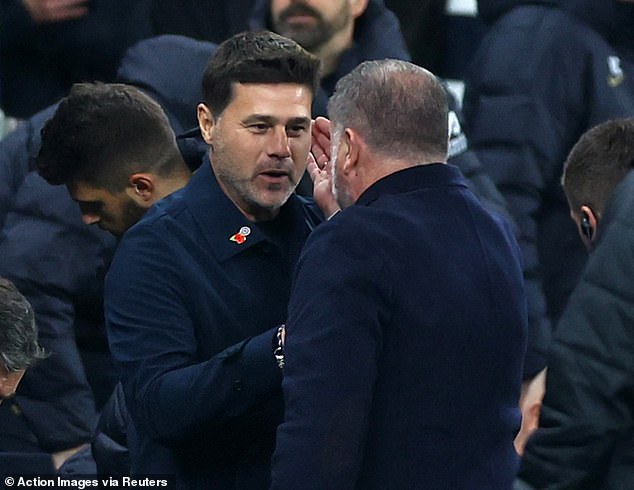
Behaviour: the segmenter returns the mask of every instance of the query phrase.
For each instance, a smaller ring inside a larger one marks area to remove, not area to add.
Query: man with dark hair
[[[27,368],[40,359],[45,357],[43,349],[38,345],[38,334],[33,310],[29,302],[17,289],[12,282],[4,278],[0,278],[0,403],[5,399],[13,395]]]
[[[577,226],[582,241],[588,250],[592,250],[595,241],[599,221],[615,189],[632,169],[634,160],[634,119],[623,119],[610,121],[592,128],[575,144],[566,161],[561,181],[570,209],[573,220]]]
[[[159,105],[137,88],[121,84],[75,84],[67,97],[62,100],[54,115],[42,128],[42,141],[37,163],[39,174],[51,184],[65,184],[74,200],[78,202],[85,224],[95,224],[119,237],[138,220],[154,202],[186,184],[191,173],[183,160],[167,117]]]
[[[240,31],[267,29],[294,40],[307,50],[321,60],[320,89],[315,95],[313,115],[325,115],[327,101],[338,79],[364,60],[391,58],[406,59],[410,58],[397,18],[385,5],[384,0],[155,0],[152,13],[155,34],[178,34],[200,40],[205,40],[217,43]]]
[[[61,101],[54,114],[46,123],[41,132],[41,145],[36,161],[39,173],[52,185],[64,184],[74,200],[78,202],[83,221],[87,224],[95,224],[119,237],[140,218],[153,203],[185,185],[189,180],[191,172],[182,159],[167,117],[159,104],[135,87],[121,84],[83,83],[73,85],[68,96]],[[119,399],[112,402],[117,407],[124,402]],[[112,443],[101,435],[96,440]]]
[[[272,489],[367,489],[444,488],[497,489],[510,487],[519,461],[512,442],[520,425],[519,397],[526,340],[527,316],[519,249],[506,221],[484,209],[456,167],[447,164],[447,98],[440,82],[426,70],[401,60],[366,61],[340,80],[328,106],[331,144],[329,148],[327,120],[317,121],[315,155],[323,165],[330,155],[333,194],[343,210],[312,232],[299,259],[289,307],[284,362],[285,417],[277,432]],[[315,194],[324,179],[325,165],[316,180]],[[386,109],[399,117],[381,118],[376,115]]]
[[[120,373],[133,424],[129,438],[133,474],[174,474],[178,488],[253,489],[268,488],[275,431],[282,415],[281,376],[274,353],[278,324],[285,322],[292,270],[313,222],[320,219],[293,191],[305,169],[311,142],[311,105],[318,77],[319,61],[292,41],[267,31],[237,34],[220,45],[208,63],[203,82],[203,101],[197,111],[201,134],[211,151],[186,187],[161,202],[123,236],[107,278],[105,294],[106,319],[112,352]]]
[[[634,286],[631,278],[634,273],[634,190],[634,119],[618,119],[601,123],[584,133],[570,152],[564,166],[562,183],[570,208],[570,212],[584,245],[591,252],[578,284],[572,293],[556,330],[547,360],[546,391],[541,410],[540,427],[528,441],[523,457],[516,488],[561,488],[614,490],[631,487],[634,476],[634,407],[631,400],[634,387]]]

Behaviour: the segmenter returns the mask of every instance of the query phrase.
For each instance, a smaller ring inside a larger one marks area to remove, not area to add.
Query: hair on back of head
[[[634,118],[610,120],[595,126],[584,133],[573,147],[564,164],[564,170],[561,181],[571,209],[576,212],[584,205],[589,206],[597,212],[603,212],[615,188],[633,168],[634,160]]]
[[[315,95],[319,86],[319,59],[307,51],[294,41],[269,31],[247,31],[235,35],[221,43],[212,55],[204,72],[202,84],[202,100],[210,109],[214,117],[218,117],[231,101],[233,94],[232,85],[236,83],[251,84],[270,84],[289,83],[307,86]]]
[[[0,277],[0,361],[7,370],[14,371],[24,369],[32,365],[38,360],[47,356],[38,343],[38,334],[33,310],[29,302],[20,292],[12,282],[5,278]]]
[[[36,161],[38,173],[51,184],[65,184],[75,181],[86,182],[97,188],[120,191],[127,185],[127,177],[133,172],[152,171],[164,176],[183,163],[174,135],[166,115],[158,103],[135,87],[123,84],[80,83],[73,85],[68,95],[60,103],[54,115],[42,128],[42,144]]]
[[[423,155],[444,160],[447,152],[448,138],[448,103],[446,91],[438,79],[430,72],[414,64],[400,60],[387,59],[364,62],[338,81],[335,91],[328,104],[328,113],[337,131],[348,126],[360,132],[369,146],[375,151],[398,158],[414,159]]]

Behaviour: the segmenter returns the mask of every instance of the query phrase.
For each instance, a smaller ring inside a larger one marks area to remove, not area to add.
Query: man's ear
[[[598,224],[597,216],[596,216],[594,211],[591,207],[586,205],[582,205],[580,209],[580,220],[579,225],[581,233],[585,237],[590,241],[594,240]]]
[[[341,144],[345,145],[344,149],[342,172],[345,175],[356,174],[358,171],[358,164],[362,141],[358,133],[352,129],[348,128],[345,128],[342,138]]]
[[[129,185],[126,189],[126,193],[141,206],[149,208],[154,203],[156,187],[154,180],[154,176],[152,174],[144,173],[134,173],[129,178]]]
[[[200,130],[203,138],[207,144],[211,145],[213,140],[213,129],[215,124],[213,115],[211,111],[207,105],[203,103],[199,103],[197,107],[197,116]]]
[[[350,4],[350,11],[352,18],[356,19],[362,15],[366,10],[368,6],[368,0],[349,0]]]

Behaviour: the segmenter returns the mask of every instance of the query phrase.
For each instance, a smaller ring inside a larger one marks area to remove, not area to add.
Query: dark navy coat
[[[479,13],[491,25],[476,54],[466,78],[464,109],[466,129],[472,148],[507,200],[508,206],[520,230],[520,243],[526,261],[531,322],[541,321],[540,337],[530,341],[539,349],[528,349],[542,358],[528,361],[543,363],[551,328],[560,316],[586,259],[586,253],[579,239],[560,185],[563,164],[569,151],[584,131],[610,118],[634,116],[634,6],[615,0],[478,0]]]
[[[402,170],[378,181],[363,193],[357,202],[317,228],[308,239],[298,265],[289,306],[283,386],[286,416],[277,433],[272,489],[479,489],[486,490],[510,488],[519,462],[512,443],[520,423],[518,404],[526,337],[526,303],[518,247],[506,222],[486,212],[467,186],[459,171],[451,165],[435,164]]]
[[[120,372],[128,407],[134,424],[129,442],[134,474],[175,474],[178,488],[254,490],[268,488],[275,430],[282,416],[281,374],[273,355],[274,326],[284,322],[295,262],[315,218],[296,195],[291,197],[274,221],[257,224],[248,221],[219,188],[207,159],[186,187],[156,204],[139,223],[128,230],[121,241],[106,280],[105,297],[106,320],[112,353]],[[246,241],[230,239],[241,231]]]

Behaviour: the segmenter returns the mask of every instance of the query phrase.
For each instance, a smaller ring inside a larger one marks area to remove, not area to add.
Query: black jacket
[[[464,114],[471,145],[505,197],[521,232],[520,241],[525,257],[532,333],[538,335],[528,341],[543,360],[552,324],[556,323],[576,282],[586,256],[569,215],[568,207],[559,182],[563,163],[570,149],[586,129],[608,119],[634,114],[634,71],[632,25],[634,6],[612,0],[479,0],[479,12],[491,25],[474,59],[466,79]]]
[[[634,481],[634,283],[631,279],[634,272],[634,171],[630,173],[616,190],[598,227],[598,240],[557,328],[548,357],[547,388],[541,411],[540,427],[528,441],[519,475],[524,482],[535,488],[562,489],[613,490],[631,488]]]

